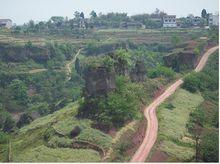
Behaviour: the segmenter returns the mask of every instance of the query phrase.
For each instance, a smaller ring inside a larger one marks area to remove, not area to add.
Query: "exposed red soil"
[[[155,152],[154,153],[151,158],[149,162],[165,162],[169,157],[169,155],[164,152],[160,150],[158,150]]]
[[[155,99],[161,95],[165,90],[164,86],[161,86],[160,88],[153,93],[153,99]]]
[[[117,130],[116,128],[112,128],[108,131],[108,135],[109,135],[114,138],[116,136]]]
[[[136,151],[143,141],[144,138],[147,125],[146,126],[147,122],[145,119],[139,123],[137,132],[132,136],[131,137],[131,146],[130,144],[129,149],[127,149],[126,153],[129,157],[130,156],[134,155],[135,151]]]

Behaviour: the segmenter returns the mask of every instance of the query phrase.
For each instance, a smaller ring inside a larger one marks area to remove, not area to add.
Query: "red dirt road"
[[[158,126],[158,121],[156,115],[156,108],[170,96],[174,93],[183,82],[182,78],[173,83],[168,89],[167,88],[163,94],[162,94],[149,105],[144,111],[144,115],[147,120],[147,127],[144,140],[143,141],[141,145],[138,149],[134,155],[131,160],[131,162],[145,162],[146,158],[148,157],[149,153],[155,142],[157,138]],[[218,45],[214,47],[210,48],[202,57],[199,62],[199,63],[195,69],[196,72],[198,72],[202,70],[206,63],[208,59],[208,57],[218,49]]]

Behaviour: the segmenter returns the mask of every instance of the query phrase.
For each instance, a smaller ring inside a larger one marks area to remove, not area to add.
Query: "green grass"
[[[86,141],[94,144],[102,148],[106,151],[110,148],[112,142],[112,138],[109,135],[105,134],[102,132],[98,130],[90,128],[89,128],[82,130],[82,131],[76,138],[76,140],[82,141]]]
[[[75,126],[79,126],[82,130],[83,129],[87,128],[91,126],[91,120],[83,119],[84,120],[79,120],[73,117],[66,119],[62,121],[60,121],[53,126],[53,127],[57,133],[58,132],[60,134],[65,135],[69,135],[71,131],[72,131]]]
[[[53,113],[54,114],[50,114],[44,117],[39,118],[34,121],[30,124],[21,128],[19,132],[22,133],[24,133],[28,131],[29,130],[37,129],[38,128],[57,123],[60,121],[62,121],[71,117],[74,117],[77,113],[78,104],[76,103],[71,103],[62,109]]]
[[[194,154],[194,152],[195,152],[193,148],[186,147],[182,146],[180,146],[171,141],[166,141],[161,144],[161,150],[167,152],[171,157],[171,159],[178,160],[182,159],[182,160],[186,161],[191,159]]]
[[[78,124],[82,130],[75,140],[85,141],[98,146],[107,151],[110,147],[112,142],[112,138],[108,135],[98,130],[91,128],[92,120],[82,119],[78,119],[74,116],[77,114],[78,106],[78,102],[74,103],[71,103],[62,109],[44,117],[39,118],[34,121],[30,124],[20,129],[15,135],[11,136],[13,162],[19,162],[81,162],[94,162],[100,161],[100,155],[97,151],[90,149],[83,150],[77,149],[72,149],[72,144],[74,140],[69,135],[72,129]],[[5,149],[0,151],[0,161],[5,161],[7,158],[7,144],[3,145],[0,145],[0,147]],[[64,137],[60,137],[61,134]]]
[[[48,143],[48,146],[51,148],[60,148],[58,147],[71,148],[72,146],[73,140],[67,137],[61,137],[56,136],[52,137]]]
[[[99,153],[93,150],[87,149],[77,149],[63,148],[55,149],[49,148],[45,146],[39,146],[23,153],[18,156],[13,158],[13,161],[16,162],[60,162],[96,162],[100,161],[100,158]]]
[[[194,110],[202,103],[203,99],[201,95],[197,94],[193,94],[185,90],[181,89],[179,89],[172,97],[160,106],[158,110],[159,126],[159,137],[160,149],[165,152],[172,157],[180,161],[185,161],[189,160],[193,157],[195,152],[193,146],[194,141],[189,138],[191,137],[189,134],[186,127],[187,121],[188,123],[190,113]],[[173,110],[166,108],[169,103],[173,105]]]

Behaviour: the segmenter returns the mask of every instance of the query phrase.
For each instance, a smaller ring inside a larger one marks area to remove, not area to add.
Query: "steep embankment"
[[[158,106],[167,98],[173,94],[183,82],[183,81],[184,80],[180,79],[173,84],[160,96],[149,105],[144,111],[144,115],[148,122],[148,124],[146,132],[145,137],[141,145],[134,155],[131,160],[131,162],[144,162],[147,157],[157,138],[158,126],[158,122],[155,111]],[[196,72],[198,72],[202,70],[206,63],[209,56],[218,49],[218,46],[215,46],[207,51],[202,57],[199,63],[195,69]]]

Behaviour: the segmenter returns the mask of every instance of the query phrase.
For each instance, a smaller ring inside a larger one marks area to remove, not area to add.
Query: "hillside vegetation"
[[[180,89],[165,103],[160,106],[158,110],[159,128],[158,146],[161,151],[166,152],[169,156],[168,162],[169,161],[189,161],[194,157],[195,153],[193,145],[194,143],[186,127],[191,112],[195,110],[200,104],[203,100],[202,96],[198,94],[193,94],[185,90],[181,89]]]
[[[77,110],[78,106],[77,103],[73,103],[60,110],[54,113],[44,117],[37,119],[30,124],[20,129],[16,135],[10,138],[11,146],[12,161],[19,162],[59,162],[80,162],[99,161],[101,158],[99,152],[89,149],[74,149],[73,145],[74,141],[78,140],[91,143],[101,148],[106,151],[111,146],[112,138],[105,134],[100,131],[91,128],[91,121],[87,120],[79,120],[73,116],[77,115]],[[7,144],[0,145],[6,148],[1,151],[1,161],[6,161],[9,153],[7,149],[8,148]],[[76,138],[72,140],[71,132],[77,125],[80,129],[80,131]]]
[[[218,161],[218,153],[219,151],[218,146],[219,142],[217,138],[218,138],[218,130],[219,126],[218,117],[219,113],[218,106],[218,96],[219,90],[218,85],[219,79],[218,66],[219,68],[218,57],[218,52],[215,52],[209,59],[205,67],[202,72],[197,73],[193,72],[188,75],[184,78],[184,85],[181,87],[185,89],[180,89],[164,103],[160,106],[158,110],[159,128],[159,135],[156,146],[154,148],[153,158],[155,158],[154,154],[163,154],[163,161],[193,161],[214,162]]]
[[[116,13],[102,14],[98,16],[93,12],[88,25],[85,29],[81,27],[80,20],[86,20],[83,13],[74,12],[75,18],[67,20],[61,17],[53,17],[47,21],[38,23],[31,21],[21,26],[16,26],[11,29],[0,29],[0,161],[7,162],[73,162],[128,161],[141,143],[144,136],[146,124],[142,114],[144,106],[148,105],[154,98],[161,94],[168,85],[191,70],[205,48],[216,44],[213,40],[216,32],[209,36],[213,29],[160,29],[161,24],[149,22],[149,17],[158,17],[161,12],[150,15],[138,15],[130,18],[125,14]],[[185,135],[190,138],[192,134],[186,132],[186,125],[192,127],[193,121],[190,122],[190,114],[203,100],[202,95],[206,101],[205,95],[210,98],[216,96],[210,94],[209,90],[201,91],[201,95],[198,92],[207,85],[200,84],[195,87],[195,94],[181,89],[170,103],[162,105],[161,118],[165,123],[161,126],[162,139],[170,138],[164,142],[163,150],[169,152],[173,159],[188,160],[193,159],[193,144],[181,138]],[[143,21],[143,24],[156,29],[135,29],[119,28],[125,20]],[[181,150],[188,151],[182,158],[175,154]],[[216,115],[205,114],[207,118],[212,117],[216,119]],[[177,69],[178,62],[185,69]],[[205,38],[206,44],[202,44],[201,36]],[[170,122],[177,120],[181,121],[175,124]],[[171,54],[170,58],[165,61],[165,57]],[[175,149],[171,150],[168,145],[172,145]],[[214,125],[210,119],[208,125]],[[189,107],[183,107],[185,102]],[[176,133],[174,127],[180,130]],[[184,110],[183,117],[179,118]],[[190,49],[190,53],[184,51]],[[211,107],[216,108],[216,104]],[[181,101],[180,105],[177,101]]]

